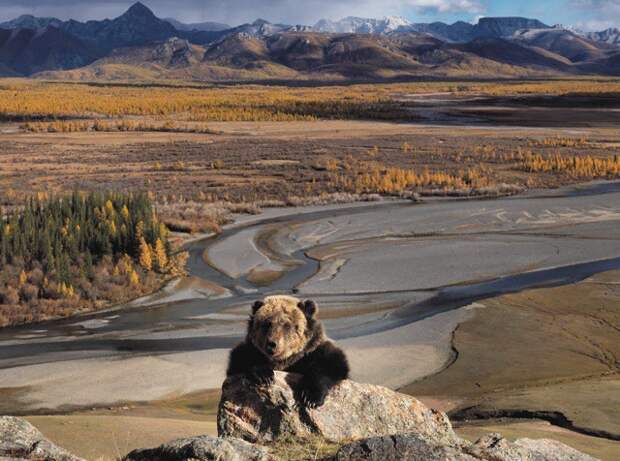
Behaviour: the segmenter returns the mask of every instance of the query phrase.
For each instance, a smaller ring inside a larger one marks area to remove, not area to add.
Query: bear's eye
[[[263,323],[263,329],[266,331],[270,329],[272,324],[271,325],[271,321],[267,321]]]

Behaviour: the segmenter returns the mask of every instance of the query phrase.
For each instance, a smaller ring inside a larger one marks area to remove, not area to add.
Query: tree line
[[[182,275],[186,254],[173,254],[168,237],[170,232],[159,219],[152,203],[147,194],[100,193],[94,192],[87,193],[75,192],[69,195],[47,198],[29,198],[24,207],[3,211],[0,221],[0,261],[2,265],[0,284],[0,325],[46,318],[65,314],[68,306],[70,311],[97,307],[103,301],[119,301],[150,290],[167,277]]]

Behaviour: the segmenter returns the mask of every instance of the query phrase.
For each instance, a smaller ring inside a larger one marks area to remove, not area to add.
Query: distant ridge
[[[231,25],[215,22],[208,22],[192,23],[186,24],[172,18],[165,18],[164,20],[169,23],[179,31],[183,31],[190,32],[194,31],[207,32],[216,32],[231,29]]]
[[[61,26],[63,30],[85,41],[90,42],[105,50],[110,50],[116,47],[142,45],[150,42],[167,40],[177,34],[177,30],[169,23],[156,17],[151,10],[142,3],[138,2],[133,5],[122,15],[112,20],[80,22],[72,20],[68,21]]]
[[[36,29],[52,26],[59,28],[61,27],[63,22],[59,19],[50,17],[36,17],[32,15],[22,15],[17,18],[6,22],[0,23],[0,28],[7,29],[17,29],[21,28]]]
[[[491,17],[481,18],[476,25],[460,21],[450,25],[441,22],[427,23],[413,23],[403,18],[397,17],[388,17],[380,20],[354,17],[348,17],[338,21],[321,20],[312,29],[318,32],[340,33],[378,34],[385,35],[397,32],[418,32],[427,33],[442,40],[452,42],[466,42],[478,38],[505,38],[510,36],[520,29],[544,28],[550,27],[535,19],[515,17],[497,18]]]
[[[404,18],[400,17],[388,17],[381,19],[377,19],[353,17],[348,17],[339,21],[321,20],[314,25],[313,31],[327,33],[348,33],[371,34],[387,34],[399,30],[411,30],[413,24]]]
[[[380,19],[348,17],[338,21],[322,20],[313,26],[274,24],[264,19],[233,27],[213,22],[185,24],[172,19],[160,19],[144,4],[137,2],[117,18],[82,22],[24,15],[0,25],[0,76],[44,76],[48,78],[110,79],[121,78],[167,78],[209,81],[223,79],[369,79],[401,78],[427,76],[511,77],[520,76],[597,74],[602,75],[620,75],[620,31],[614,29],[593,33],[584,33],[559,26],[551,27],[535,19],[516,17],[486,17],[473,24],[461,21],[453,23],[413,23],[402,17],[388,17]]]

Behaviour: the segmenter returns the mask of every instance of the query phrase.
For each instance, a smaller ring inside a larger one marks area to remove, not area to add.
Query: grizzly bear
[[[289,296],[272,296],[254,303],[250,317],[245,341],[232,350],[230,354],[227,376],[245,374],[254,385],[270,384],[274,378],[274,370],[284,371],[301,375],[299,383],[295,388],[297,402],[306,407],[314,408],[322,405],[330,389],[339,382],[349,377],[349,366],[344,352],[329,341],[324,332],[323,326],[317,318],[318,308],[314,301],[302,301]]]

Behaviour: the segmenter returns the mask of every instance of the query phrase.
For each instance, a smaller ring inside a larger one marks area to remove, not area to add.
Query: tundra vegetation
[[[235,86],[203,85],[171,82],[154,84],[92,83],[68,83],[5,79],[0,84],[0,119],[7,121],[50,121],[66,119],[105,119],[132,116],[166,118],[174,117],[177,121],[211,122],[216,121],[290,121],[328,119],[351,120],[402,120],[408,116],[398,96],[433,93],[478,94],[487,96],[528,95],[560,96],[565,95],[611,95],[620,93],[620,81],[615,79],[600,80],[592,79],[520,82],[426,82],[383,84],[365,84],[341,86],[299,87],[245,85]],[[85,129],[93,125],[76,125]]]
[[[383,124],[375,122],[416,120],[417,96],[446,94],[457,101],[474,95],[497,100],[508,98],[518,106],[521,98],[540,98],[560,109],[545,111],[545,117],[562,111],[567,98],[613,98],[620,93],[619,79],[582,79],[546,81],[468,82],[428,82],[292,87],[257,85],[213,85],[172,82],[144,83],[70,83],[12,79],[0,80],[0,114],[3,150],[0,160],[0,199],[7,225],[18,213],[31,213],[49,202],[32,201],[23,190],[63,197],[72,191],[129,191],[133,200],[148,200],[150,209],[157,208],[157,219],[171,230],[185,232],[217,232],[238,213],[258,214],[264,207],[304,206],[378,199],[382,197],[416,198],[420,195],[491,196],[513,194],[532,187],[553,187],[573,182],[620,177],[619,139],[602,132],[597,136],[523,130],[508,137],[492,132],[432,128],[414,129],[408,124]],[[118,248],[111,242],[111,249],[99,254],[83,246],[73,250],[69,273],[40,253],[33,260],[21,253],[3,253],[7,261],[2,294],[4,324],[40,319],[56,315],[71,303],[57,302],[60,296],[88,309],[153,290],[167,275],[157,263],[148,268],[147,257],[141,261],[134,235],[131,248]],[[329,135],[313,136],[306,131],[322,120],[335,120],[338,128],[327,127]],[[92,265],[74,263],[92,258],[93,273],[110,272],[98,278],[77,276],[71,271]],[[130,210],[132,223],[113,221],[117,232],[136,232],[137,210]],[[168,258],[172,256],[166,233],[158,236]],[[123,206],[111,195],[116,219],[121,219]],[[158,238],[145,237],[146,242],[154,253]],[[21,285],[18,277],[23,271],[27,280]],[[373,132],[364,131],[374,123],[379,127]],[[76,216],[61,216],[74,222]],[[104,202],[95,206],[105,211]]]
[[[87,193],[76,193],[50,198],[42,196],[30,198],[23,207],[5,210],[1,220],[0,243],[0,326],[43,320],[96,309],[109,304],[123,301],[153,290],[168,278],[183,275],[186,257],[184,253],[174,254],[168,238],[169,231],[159,218],[147,194]]]

